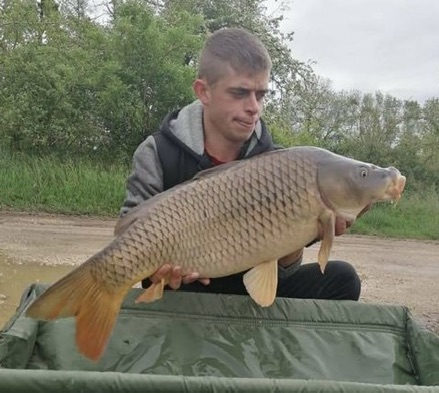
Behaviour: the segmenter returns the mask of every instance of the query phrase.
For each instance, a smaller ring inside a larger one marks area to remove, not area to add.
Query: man
[[[216,165],[257,155],[275,148],[261,116],[265,95],[267,94],[272,63],[266,48],[256,37],[241,29],[221,29],[209,37],[201,54],[197,79],[193,82],[193,90],[198,99],[189,105],[168,115],[164,120],[158,133],[147,138],[136,150],[133,160],[133,171],[127,182],[127,195],[121,210],[121,216],[146,199],[191,178],[199,171]],[[303,250],[301,249],[279,260],[279,279],[277,295],[283,297],[358,300],[360,293],[360,281],[353,267],[346,262],[331,261],[323,276],[317,263],[301,265]],[[226,277],[211,279],[200,279],[197,271],[182,277],[179,267],[164,265],[151,277],[142,283],[144,287],[170,274],[170,288],[193,291],[236,294],[246,294],[241,273]],[[336,235],[344,233],[348,223],[337,218]]]

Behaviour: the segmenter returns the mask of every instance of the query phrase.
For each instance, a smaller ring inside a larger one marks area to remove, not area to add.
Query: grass
[[[433,189],[427,189],[421,193],[406,192],[397,204],[383,203],[378,203],[369,211],[357,221],[351,229],[350,233],[373,235],[384,237],[407,238],[415,239],[434,240],[439,239],[439,195]]]
[[[65,161],[55,158],[31,158],[24,156],[14,156],[4,154],[0,155],[0,208],[15,211],[42,212],[104,216],[116,216],[124,198],[126,178],[129,172],[129,167],[118,164],[106,165],[94,163],[88,160],[72,161]],[[389,237],[438,240],[439,236],[439,195],[435,190],[427,189],[421,193],[406,192],[398,204],[379,203],[357,221],[351,229],[350,233]]]
[[[129,172],[129,168],[118,165],[110,165],[96,164],[87,160],[82,160],[77,162],[65,161],[55,158],[34,158],[11,156],[1,156],[0,161],[0,182],[1,186],[0,199],[0,208],[10,210],[23,211],[94,215],[101,216],[116,216],[124,198],[126,178]]]

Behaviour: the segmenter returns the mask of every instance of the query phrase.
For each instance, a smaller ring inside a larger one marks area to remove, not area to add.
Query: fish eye
[[[368,176],[368,172],[367,169],[364,168],[360,170],[360,177],[364,178]]]

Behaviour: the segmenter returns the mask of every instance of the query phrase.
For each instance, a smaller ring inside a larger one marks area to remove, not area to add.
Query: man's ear
[[[196,79],[193,83],[193,90],[198,99],[202,102],[203,105],[207,105],[209,103],[210,99],[210,88],[206,80],[204,79]]]

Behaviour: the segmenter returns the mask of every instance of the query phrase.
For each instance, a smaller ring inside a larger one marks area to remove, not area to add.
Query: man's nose
[[[255,92],[251,92],[248,97],[246,101],[246,109],[247,111],[252,113],[253,114],[257,114],[259,111],[259,102],[256,96]]]

